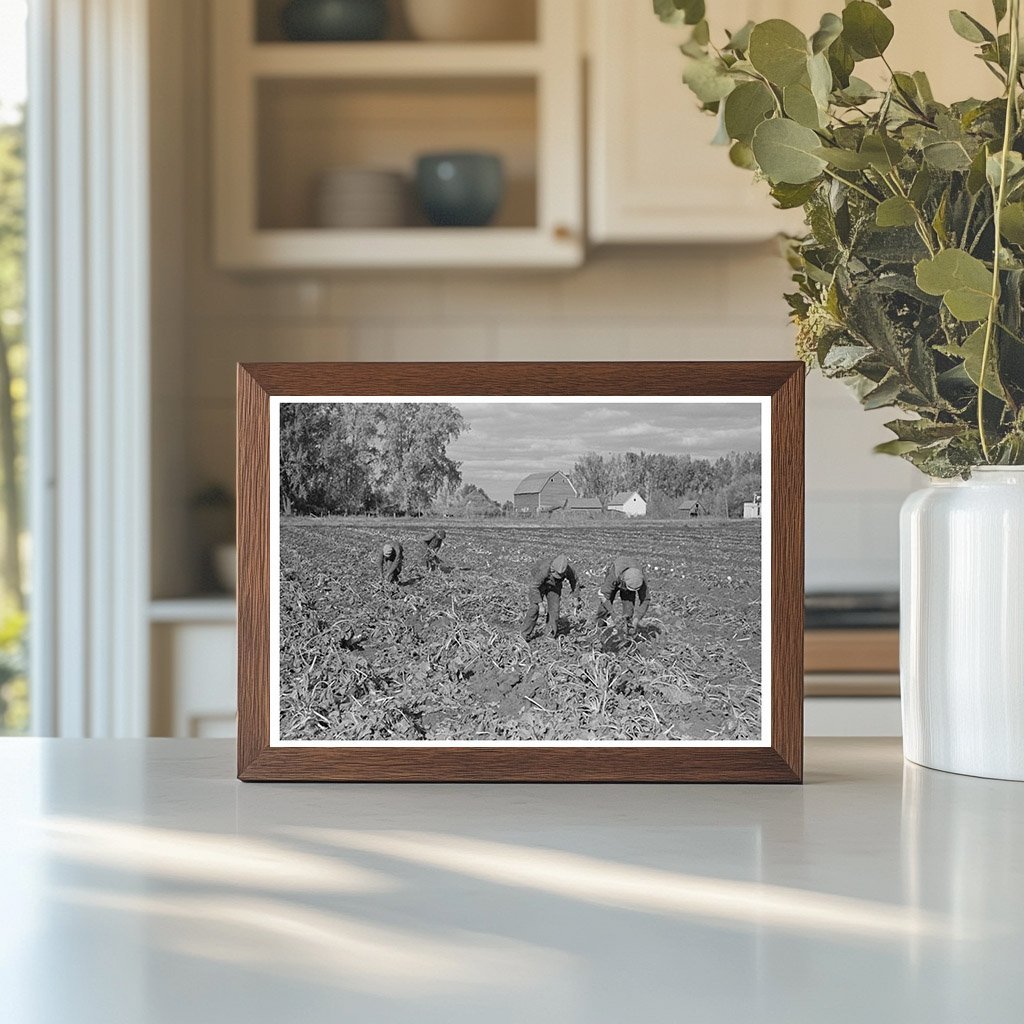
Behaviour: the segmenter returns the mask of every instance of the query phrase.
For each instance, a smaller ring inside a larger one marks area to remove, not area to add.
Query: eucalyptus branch
[[[984,419],[985,387],[992,351],[993,337],[999,309],[1002,236],[1002,217],[1006,196],[1009,156],[1013,138],[1013,129],[1017,114],[1017,91],[1019,79],[1020,57],[1019,21],[1021,0],[1010,0],[1009,11],[1010,59],[1010,72],[1007,77],[1006,108],[998,189],[995,197],[993,269],[989,311],[986,323],[978,386],[978,415],[979,435],[984,456],[987,462],[992,463],[992,454]]]

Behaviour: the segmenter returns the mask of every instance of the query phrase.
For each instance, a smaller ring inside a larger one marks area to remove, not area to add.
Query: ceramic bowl
[[[494,154],[478,152],[426,153],[417,160],[416,188],[419,201],[428,220],[435,226],[468,227],[484,226],[491,222],[500,207],[504,194],[504,174],[502,159]]]
[[[290,0],[282,10],[281,19],[282,28],[286,38],[293,41],[368,41],[382,38],[387,28],[388,16],[387,0]]]
[[[482,41],[531,39],[535,37],[535,0],[404,0],[404,9],[409,26],[416,38],[426,41]]]

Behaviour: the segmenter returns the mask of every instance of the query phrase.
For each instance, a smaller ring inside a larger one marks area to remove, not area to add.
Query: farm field
[[[759,520],[597,521],[570,524],[509,521],[282,517],[280,549],[280,731],[282,740],[550,740],[758,740],[761,726],[761,524]],[[583,607],[578,613],[565,585],[558,640],[544,637],[526,644],[520,636],[527,572],[537,557],[565,552],[570,557],[583,585]],[[619,554],[636,554],[646,570],[652,604],[637,637],[624,638],[616,617],[606,628],[593,622],[598,590],[609,562]],[[380,545],[397,537],[405,546],[404,586],[387,592],[378,581],[376,559]],[[442,524],[449,534],[441,556],[454,567],[451,572],[427,572],[420,539]]]

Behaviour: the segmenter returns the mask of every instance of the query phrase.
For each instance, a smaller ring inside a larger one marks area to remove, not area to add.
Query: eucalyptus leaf
[[[761,82],[741,82],[725,101],[725,126],[731,138],[749,145],[756,127],[775,111],[776,101],[770,89]]]
[[[1001,219],[1001,234],[1004,239],[1019,246],[1024,246],[1024,203],[1013,203],[1004,208]]]
[[[805,74],[809,52],[808,41],[801,31],[790,23],[780,19],[772,19],[756,25],[751,33],[747,56],[754,68],[772,84],[782,87],[796,83]]]
[[[877,206],[875,219],[876,225],[881,228],[908,226],[915,224],[917,220],[917,214],[912,202],[902,197],[896,196],[885,200]]]
[[[816,152],[820,144],[820,139],[814,131],[783,117],[765,121],[758,125],[753,135],[752,148],[759,167],[770,182],[797,185],[812,181],[821,175],[826,166],[825,162]]]
[[[654,12],[662,22],[670,24],[681,24],[695,25],[705,17],[705,0],[653,0]]]
[[[992,271],[981,261],[963,250],[947,249],[930,259],[921,261],[916,268],[916,279],[919,288],[928,294],[942,296],[947,307],[957,319],[966,322],[978,321],[987,317],[991,300]]]
[[[735,80],[725,71],[716,59],[690,59],[684,71],[683,80],[695,95],[705,104],[721,101],[731,93],[736,86]]]
[[[893,24],[879,8],[865,0],[854,0],[843,9],[843,39],[860,58],[865,59],[880,57],[885,51],[892,40],[894,33]]]
[[[971,158],[961,143],[955,141],[941,140],[925,144],[922,148],[924,159],[935,168],[948,171],[959,171],[968,170],[971,166]]]
[[[786,86],[783,90],[783,106],[787,117],[807,128],[816,129],[824,126],[823,112],[819,107],[816,99],[811,90],[809,81],[802,81]]]
[[[817,55],[828,49],[835,40],[839,38],[843,30],[843,23],[841,18],[831,13],[826,13],[821,16],[819,28],[811,37],[811,45],[812,53]]]
[[[881,134],[872,134],[865,136],[861,145],[860,152],[869,162],[872,167],[884,173],[891,173],[897,168],[903,157],[903,149],[897,141]]]
[[[983,368],[986,327],[982,324],[964,342],[961,346],[941,346],[940,351],[949,356],[963,361],[963,369],[975,386],[980,387]],[[990,343],[989,360],[985,367],[985,391],[998,398],[1005,400],[1006,396],[1005,391],[999,379],[996,364],[994,343]]]
[[[748,21],[742,28],[731,34],[725,49],[740,53],[746,53],[749,47],[751,33],[756,23],[752,21]]]
[[[955,10],[949,10],[949,19],[953,28],[960,37],[977,44],[995,40],[995,35],[974,18],[963,11]]]
[[[1007,11],[1007,0],[993,0],[993,7],[997,25],[1006,17]]]
[[[842,90],[848,87],[851,81],[851,76],[855,66],[856,59],[852,50],[841,36],[830,45],[827,51],[829,64],[837,87]]]
[[[746,170],[757,170],[757,163],[753,151],[747,143],[740,141],[735,141],[730,149],[729,157],[732,164]]]
[[[863,170],[871,166],[870,159],[858,152],[841,148],[827,147],[820,147],[813,151],[818,156],[825,160],[831,165],[845,171],[854,171]]]

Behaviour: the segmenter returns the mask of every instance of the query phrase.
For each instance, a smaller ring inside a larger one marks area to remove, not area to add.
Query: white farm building
[[[748,501],[744,503],[743,510],[743,518],[748,519],[761,518],[761,495],[756,495],[753,501]]]
[[[617,512],[629,517],[639,517],[647,515],[647,503],[638,491],[624,491],[614,495],[609,502],[607,507],[609,512]]]

